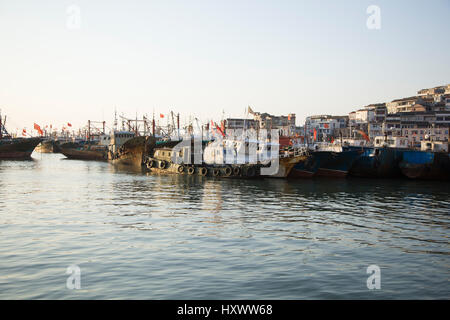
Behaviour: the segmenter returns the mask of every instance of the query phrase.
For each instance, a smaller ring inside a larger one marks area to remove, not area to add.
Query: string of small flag
[[[44,135],[44,131],[41,127],[41,126],[34,122],[33,129],[36,130],[39,135],[42,136]],[[44,128],[45,130],[50,129],[50,131],[57,131],[57,128],[53,128],[53,126],[51,123],[50,125],[46,125]],[[66,126],[67,125],[67,127],[72,127],[72,124],[69,122],[65,125],[62,126],[62,131],[63,131],[67,130]],[[22,136],[27,136],[27,130],[28,129],[24,128],[22,130]]]

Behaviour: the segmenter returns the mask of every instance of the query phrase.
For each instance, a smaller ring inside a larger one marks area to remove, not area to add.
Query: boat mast
[[[88,143],[90,143],[91,137],[91,122],[92,121],[88,120]]]
[[[152,128],[152,132],[154,138],[155,136],[155,112],[153,112]]]
[[[177,130],[178,140],[180,140],[180,115],[178,112],[177,117]]]
[[[117,121],[117,109],[115,109],[114,122],[114,131],[117,131],[118,122]]]
[[[135,133],[137,137],[139,135],[138,126],[138,120],[137,111],[136,114],[136,120],[135,120],[136,122]]]
[[[170,133],[173,133],[175,130],[175,124],[174,115],[173,111],[171,111],[172,123],[172,130],[174,130]]]

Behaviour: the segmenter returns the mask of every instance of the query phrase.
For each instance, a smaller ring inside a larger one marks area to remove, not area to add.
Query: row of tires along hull
[[[159,173],[170,173],[192,175],[219,177],[236,177],[253,178],[261,176],[260,171],[261,166],[249,164],[243,165],[227,165],[223,166],[201,165],[194,165],[178,164],[168,161],[148,158],[144,161],[144,165],[149,171]]]

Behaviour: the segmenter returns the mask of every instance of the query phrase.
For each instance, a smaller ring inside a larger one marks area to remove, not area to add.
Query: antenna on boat
[[[3,128],[2,121],[1,108],[0,111],[0,139],[2,139],[3,135]]]
[[[180,115],[181,114],[177,113],[177,130],[178,140],[180,140]]]
[[[117,119],[117,109],[115,108],[114,123],[114,130],[117,130],[117,124],[118,126]]]

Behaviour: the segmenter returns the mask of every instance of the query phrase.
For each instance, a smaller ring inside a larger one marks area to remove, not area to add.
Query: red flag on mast
[[[42,130],[38,124],[34,123],[34,129],[37,130],[40,135],[43,135],[43,131]]]
[[[216,124],[215,125],[216,129],[224,138],[225,136],[225,135],[221,128]]]
[[[364,131],[360,130],[357,131],[363,136],[363,137],[366,141],[370,142],[370,139]]]

